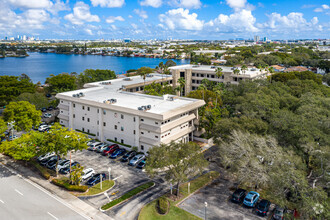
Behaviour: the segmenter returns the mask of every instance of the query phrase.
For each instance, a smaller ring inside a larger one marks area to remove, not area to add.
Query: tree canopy
[[[44,94],[40,93],[23,93],[14,99],[14,101],[27,101],[36,106],[37,109],[40,109],[44,107],[48,107],[49,106],[49,102],[47,98],[46,98]]]

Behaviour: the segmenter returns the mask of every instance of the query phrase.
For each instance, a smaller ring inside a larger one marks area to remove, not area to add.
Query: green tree
[[[7,130],[7,126],[5,122],[1,117],[0,119],[0,137],[2,137],[4,132]]]
[[[204,95],[205,91],[206,90],[207,90],[206,86],[203,84],[201,84],[198,88],[198,90],[202,91],[202,96],[203,94],[202,99],[205,100],[205,93]],[[206,102],[208,101],[207,99]]]
[[[23,93],[18,96],[18,97],[13,100],[16,101],[27,101],[36,106],[37,109],[40,109],[44,107],[48,107],[49,103],[48,99],[46,98],[44,94],[40,93]]]
[[[240,71],[240,70],[236,68],[237,69],[234,69],[233,73],[237,75],[239,75]]]
[[[83,171],[84,167],[79,164],[77,164],[72,171],[70,175],[71,181],[72,184],[76,185],[80,185],[80,184],[82,180]]]
[[[241,69],[243,73],[244,75],[247,69],[248,69],[246,65],[242,65]]]
[[[143,78],[144,82],[144,86],[145,88],[145,83],[146,77],[148,74],[153,73],[153,69],[152,69],[149,67],[142,67],[137,70],[137,74],[141,76]]]
[[[65,156],[69,151],[73,151],[82,150],[87,148],[87,143],[88,139],[86,135],[81,133],[75,132],[77,131],[68,130],[68,128],[62,127],[60,124],[56,123],[52,126],[52,129],[47,133],[45,133],[44,141],[43,145],[42,152],[46,153],[49,152],[55,152],[58,158],[56,165],[56,177],[58,174],[58,170],[57,166],[58,164],[59,158]]]
[[[46,78],[46,84],[48,84],[47,91],[48,89],[48,93],[57,93],[74,90],[77,89],[76,78],[74,75],[71,75],[67,73],[63,73],[61,74],[55,75],[51,74],[50,77]]]
[[[216,74],[215,74],[218,79],[220,80],[221,76],[222,78],[223,73],[223,69],[219,67],[216,69]]]
[[[181,76],[178,80],[179,86],[179,94],[180,96],[184,93],[183,92],[185,86],[185,82],[186,83],[184,78],[182,77]]]
[[[166,67],[176,66],[177,64],[172,60],[167,60],[165,64]]]
[[[199,146],[193,142],[185,143],[180,142],[178,143],[172,142],[168,145],[162,144],[159,146],[155,146],[150,149],[148,157],[148,162],[146,166],[146,171],[152,176],[156,175],[164,169],[165,174],[165,178],[169,181],[177,184],[177,197],[179,194],[179,184],[198,174],[200,174],[207,165],[207,162],[204,157]]]
[[[35,106],[26,101],[20,101],[16,102],[10,102],[6,109],[4,111],[4,120],[8,122],[15,121],[15,130],[19,131],[23,130],[28,131],[33,127],[31,126],[36,126],[40,124],[41,120],[41,115],[42,115],[41,111],[37,110]]]
[[[96,70],[92,69],[86,69],[86,70],[78,75],[77,79],[79,88],[82,88],[84,84],[92,82],[109,80],[114,79],[117,77],[114,71],[109,70],[105,70],[97,69]]]

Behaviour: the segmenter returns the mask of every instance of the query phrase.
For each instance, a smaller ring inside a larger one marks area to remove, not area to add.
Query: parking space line
[[[120,178],[121,177],[123,176],[121,175],[117,177],[112,180],[116,180]]]
[[[127,212],[123,211],[120,215],[121,216],[125,214]]]
[[[16,192],[23,196],[23,194],[21,192],[16,189],[15,190]]]
[[[53,215],[49,212],[47,212],[50,216],[57,220],[59,219]]]
[[[0,202],[4,204],[4,203],[1,199]]]

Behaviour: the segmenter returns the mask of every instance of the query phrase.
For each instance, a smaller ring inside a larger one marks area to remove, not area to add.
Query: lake
[[[71,55],[48,53],[29,53],[30,56],[23,58],[8,57],[0,59],[0,75],[13,75],[18,76],[24,73],[28,75],[34,83],[39,82],[44,83],[46,78],[51,74],[55,75],[64,72],[68,73],[75,72],[79,73],[87,69],[109,69],[115,71],[116,74],[121,74],[130,69],[137,69],[143,66],[154,68],[161,62],[166,62],[166,59],[154,58],[130,57],[101,56],[99,55]],[[174,60],[178,65],[182,64],[186,64],[190,62],[189,60]]]

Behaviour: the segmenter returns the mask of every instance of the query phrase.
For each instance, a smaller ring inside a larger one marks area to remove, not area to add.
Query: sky
[[[75,39],[79,40],[90,39],[121,39],[125,38],[136,39],[169,39],[222,40],[238,38],[251,39],[256,35],[273,39],[307,39],[330,38],[330,7],[329,0],[219,0],[82,0],[78,1],[68,0],[0,0],[0,37],[21,35],[34,36],[44,39]]]

